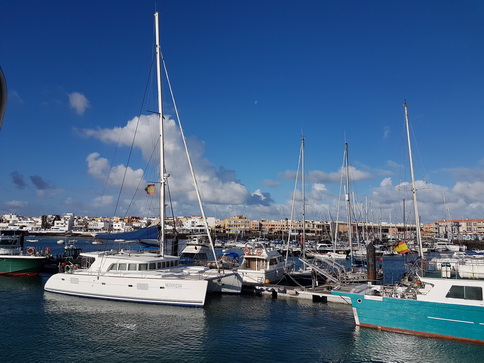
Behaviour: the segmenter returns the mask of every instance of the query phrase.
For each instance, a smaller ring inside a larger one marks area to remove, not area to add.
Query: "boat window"
[[[139,270],[143,270],[144,271],[148,269],[148,264],[139,264]]]
[[[157,262],[157,268],[159,269],[164,267],[162,262]]]
[[[157,266],[156,268],[157,264],[155,263],[150,263],[149,265],[149,269],[152,270],[156,270]]]
[[[272,259],[270,259],[270,263],[268,264],[272,265],[276,265],[278,263],[276,259],[274,258]]]
[[[117,265],[115,262],[113,265],[112,263],[108,269],[108,271],[113,270],[117,270]]]
[[[132,263],[128,264],[128,270],[131,271],[136,271],[137,269],[137,264],[130,264]]]
[[[465,286],[453,285],[449,291],[446,296],[448,298],[455,298],[469,300],[477,300],[482,301],[483,299],[483,294],[482,289],[481,287]]]
[[[95,260],[95,258],[93,257],[88,257],[82,256],[81,261],[81,267],[84,268],[89,268]]]
[[[127,268],[127,264],[125,263],[120,263],[118,266],[118,270],[123,270],[124,272]]]

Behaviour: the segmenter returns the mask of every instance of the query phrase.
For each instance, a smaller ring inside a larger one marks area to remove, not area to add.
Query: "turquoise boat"
[[[360,285],[354,288],[349,292],[333,291],[332,294],[341,296],[346,301],[351,300],[352,307],[355,321],[358,326],[431,337],[465,341],[484,344],[484,303],[483,298],[484,280],[447,279],[437,278],[420,278],[414,282],[402,283],[398,285]]]

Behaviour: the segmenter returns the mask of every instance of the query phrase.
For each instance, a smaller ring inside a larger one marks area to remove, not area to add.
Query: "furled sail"
[[[96,238],[100,239],[109,240],[113,240],[117,239],[124,240],[139,240],[158,239],[159,231],[159,226],[149,226],[151,227],[144,228],[137,230],[129,232],[115,233],[110,233],[96,234]]]

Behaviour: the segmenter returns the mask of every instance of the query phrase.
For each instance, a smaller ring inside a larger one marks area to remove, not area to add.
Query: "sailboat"
[[[164,143],[163,120],[161,92],[161,52],[159,38],[158,12],[154,16],[156,32],[156,52],[158,99],[158,112],[160,135],[160,181],[160,215],[159,250],[155,253],[134,250],[104,251],[81,253],[81,263],[77,265],[67,264],[62,272],[53,275],[47,280],[44,289],[49,292],[85,297],[124,301],[200,307],[204,305],[207,292],[241,293],[242,282],[238,274],[232,271],[226,272],[218,268],[212,269],[202,266],[184,266],[180,264],[180,257],[165,254],[164,247],[165,243],[165,190],[168,174],[164,172]]]
[[[433,278],[423,277],[423,269],[422,264],[417,265],[413,274],[409,275],[398,284],[394,285],[381,285],[367,284],[358,286],[348,292],[334,290],[332,294],[341,296],[345,301],[350,298],[356,325],[360,326],[416,335],[466,341],[477,343],[484,343],[484,302],[483,298],[484,280]],[[424,261],[420,229],[419,217],[410,138],[407,103],[404,103],[405,118],[412,184],[412,189],[420,262]]]
[[[329,282],[337,283],[345,271],[344,267],[335,262],[333,258],[327,258],[328,255],[309,250],[306,245],[306,238],[305,227],[306,223],[305,216],[306,212],[305,197],[305,165],[304,160],[305,140],[302,136],[300,153],[293,196],[293,207],[291,218],[293,220],[297,183],[299,179],[299,166],[301,166],[301,182],[302,204],[302,232],[300,237],[301,249],[301,253],[299,260],[303,266],[297,269],[292,266],[286,269],[286,275],[289,283],[293,282],[300,286],[309,285],[313,288],[319,285],[319,282]],[[289,246],[290,238],[289,234],[287,243]]]

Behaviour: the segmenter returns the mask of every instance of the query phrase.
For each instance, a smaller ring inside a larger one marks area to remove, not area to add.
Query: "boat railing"
[[[329,270],[320,265],[317,265],[308,261],[307,259],[300,258],[300,261],[310,268],[315,270],[315,271],[333,282],[339,282],[340,279],[333,274],[332,271]]]

